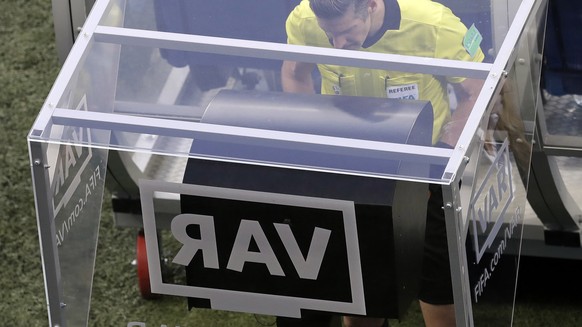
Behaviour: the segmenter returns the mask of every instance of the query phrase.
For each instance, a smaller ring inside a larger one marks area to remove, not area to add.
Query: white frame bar
[[[239,143],[244,139],[245,144],[251,143],[289,148],[324,152],[329,153],[347,153],[368,157],[389,157],[394,160],[420,161],[425,162],[427,158],[432,158],[434,164],[444,164],[454,151],[450,149],[374,141],[288,132],[222,125],[199,123],[195,122],[116,114],[84,111],[56,108],[52,115],[52,124],[133,133],[192,139],[201,139]],[[389,176],[374,174],[354,173],[354,175],[401,180],[413,180],[438,183],[443,181],[425,180],[417,178],[402,176]],[[337,173],[342,171],[311,168],[313,170]],[[281,164],[276,166],[291,168],[297,168],[290,165]],[[182,155],[175,153],[171,155]]]
[[[463,77],[485,79],[491,68],[491,64],[409,56],[367,52],[294,45],[215,37],[134,29],[104,26],[99,26],[95,29],[94,38],[96,42],[110,43],[124,45],[150,47],[228,55],[268,59],[298,61],[303,62],[320,63],[376,69],[429,73],[435,75],[443,75]]]

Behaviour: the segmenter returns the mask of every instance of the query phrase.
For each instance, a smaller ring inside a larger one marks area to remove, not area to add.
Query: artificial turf
[[[59,68],[55,47],[51,15],[51,1],[0,0],[0,122],[1,126],[0,131],[0,326],[44,326],[48,324],[45,298],[33,198],[31,191],[31,178],[26,139],[27,133],[55,78]]]

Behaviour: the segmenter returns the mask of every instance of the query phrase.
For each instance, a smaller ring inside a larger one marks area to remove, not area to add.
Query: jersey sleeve
[[[330,47],[330,44],[324,31],[318,25],[316,16],[310,8],[308,0],[303,0],[290,14],[287,19],[286,24],[287,41],[289,44],[302,45],[325,47]]]
[[[288,44],[305,45],[306,43],[304,30],[302,17],[304,9],[302,6],[305,6],[305,1],[301,1],[303,2],[296,7],[289,15],[286,21],[286,25],[287,41]]]
[[[442,19],[442,23],[438,32],[435,52],[437,58],[477,62],[482,62],[485,57],[483,52],[480,47],[472,57],[463,45],[463,40],[468,30],[466,26],[447,8],[443,6]],[[459,83],[461,82],[466,78],[462,77],[447,76],[447,81],[453,83]]]

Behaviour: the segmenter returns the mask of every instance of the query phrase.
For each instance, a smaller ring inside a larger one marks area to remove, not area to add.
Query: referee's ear
[[[368,8],[369,14],[373,13],[374,12],[378,9],[378,5],[377,1],[379,0],[368,0]]]

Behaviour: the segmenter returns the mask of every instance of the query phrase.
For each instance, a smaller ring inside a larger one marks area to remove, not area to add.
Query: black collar
[[[379,31],[372,36],[367,38],[362,46],[363,48],[367,48],[373,45],[380,40],[380,38],[384,35],[386,31],[391,30],[397,30],[400,28],[401,16],[401,11],[397,0],[384,0],[385,9],[384,16],[384,20],[382,25]]]

